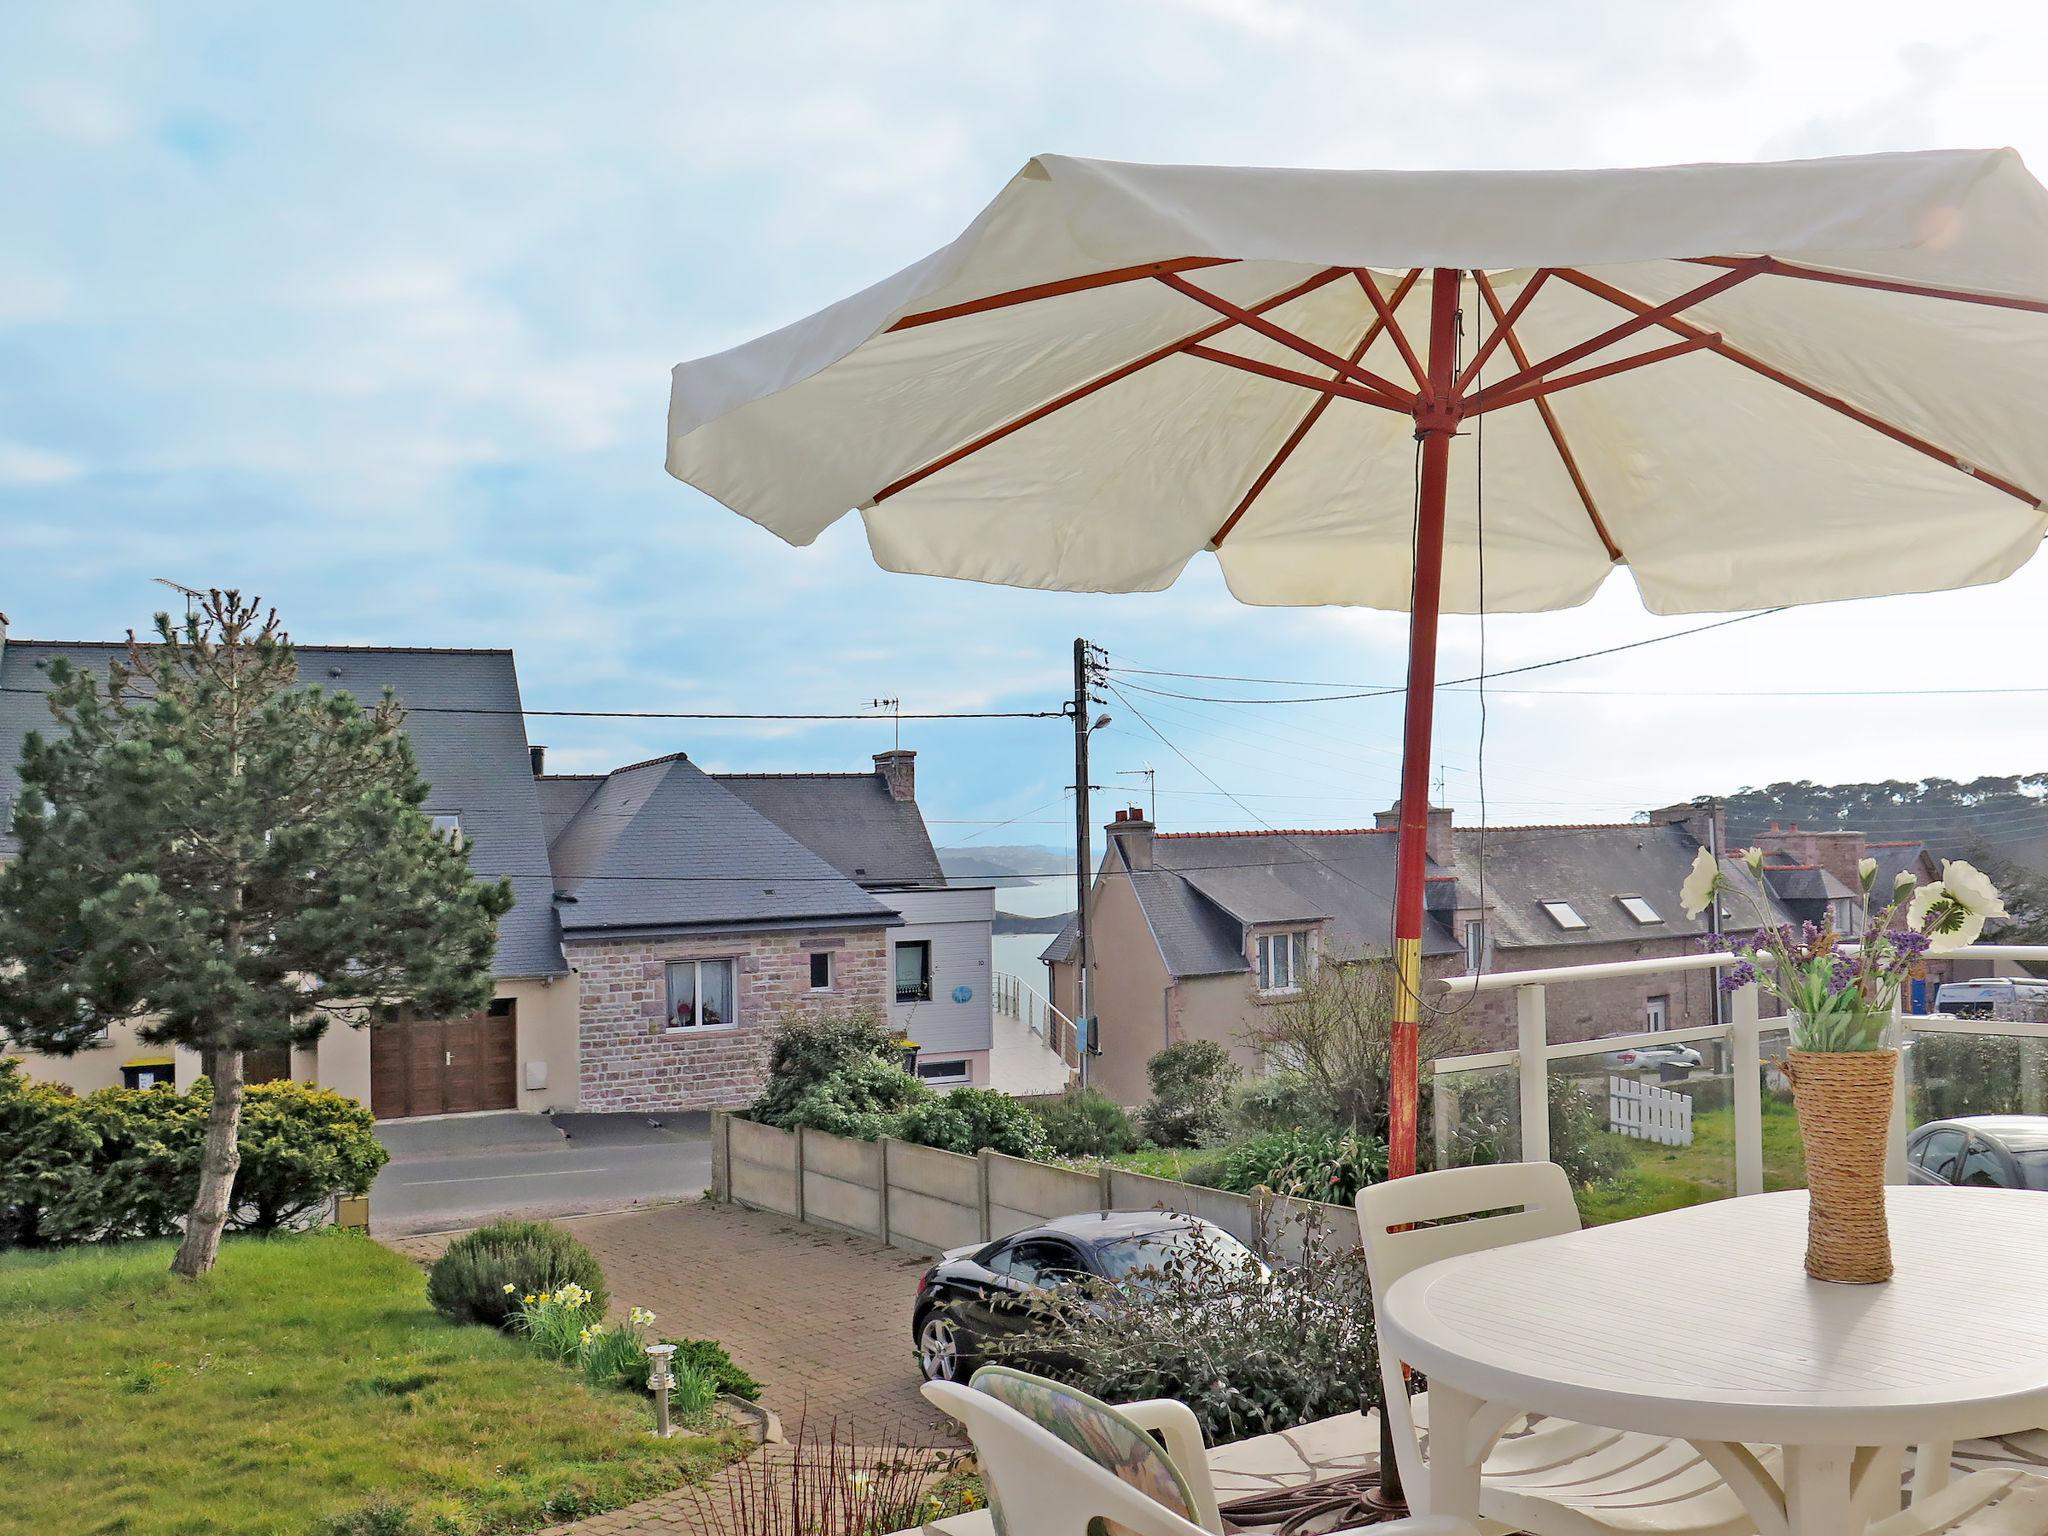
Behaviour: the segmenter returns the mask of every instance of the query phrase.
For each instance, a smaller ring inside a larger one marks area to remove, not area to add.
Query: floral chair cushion
[[[1191,1494],[1181,1474],[1154,1439],[1118,1409],[1076,1389],[1014,1369],[990,1365],[976,1371],[969,1384],[1010,1407],[1130,1485],[1192,1523],[1198,1523]],[[1010,1536],[993,1481],[986,1490],[997,1536]],[[1111,1536],[1131,1536],[1127,1528],[1103,1518],[1090,1526]]]

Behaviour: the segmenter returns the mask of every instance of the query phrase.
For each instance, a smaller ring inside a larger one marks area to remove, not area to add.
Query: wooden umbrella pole
[[[1450,441],[1459,423],[1456,378],[1458,300],[1462,272],[1438,267],[1431,278],[1427,396],[1418,400],[1414,412],[1421,459],[1417,497],[1397,854],[1393,951],[1397,978],[1392,1033],[1389,1172],[1393,1178],[1416,1172],[1423,925],[1429,809],[1429,768]]]

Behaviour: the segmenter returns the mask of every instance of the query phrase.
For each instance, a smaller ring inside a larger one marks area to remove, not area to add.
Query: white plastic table
[[[2048,1425],[2048,1193],[1923,1187],[1888,1190],[1895,1279],[1873,1287],[1819,1283],[1803,1274],[1806,1194],[1801,1191],[1732,1199],[1443,1260],[1402,1277],[1383,1300],[1383,1344],[1429,1377],[1428,1511],[1477,1518],[1481,1466],[1504,1426],[1527,1411],[1689,1440],[1721,1472],[1757,1520],[1760,1536],[1854,1536],[1874,1515],[1895,1511],[1902,1449],[1922,1446],[1921,1467],[1938,1485],[1953,1441]],[[1774,1477],[1743,1442],[1784,1447],[1783,1478]]]

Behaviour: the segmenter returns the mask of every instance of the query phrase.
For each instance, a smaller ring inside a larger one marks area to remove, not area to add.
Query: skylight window
[[[1627,913],[1639,924],[1647,925],[1661,923],[1664,918],[1643,899],[1637,896],[1617,896],[1617,900]]]
[[[1567,930],[1585,930],[1589,925],[1566,900],[1542,901],[1540,904],[1549,917],[1561,928]]]

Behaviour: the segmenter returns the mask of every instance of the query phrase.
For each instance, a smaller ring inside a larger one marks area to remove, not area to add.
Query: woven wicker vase
[[[1897,1060],[1896,1051],[1810,1052],[1793,1050],[1785,1058],[1784,1069],[1791,1081],[1803,1143],[1810,1199],[1806,1272],[1818,1280],[1846,1283],[1877,1283],[1893,1276],[1883,1180]]]

